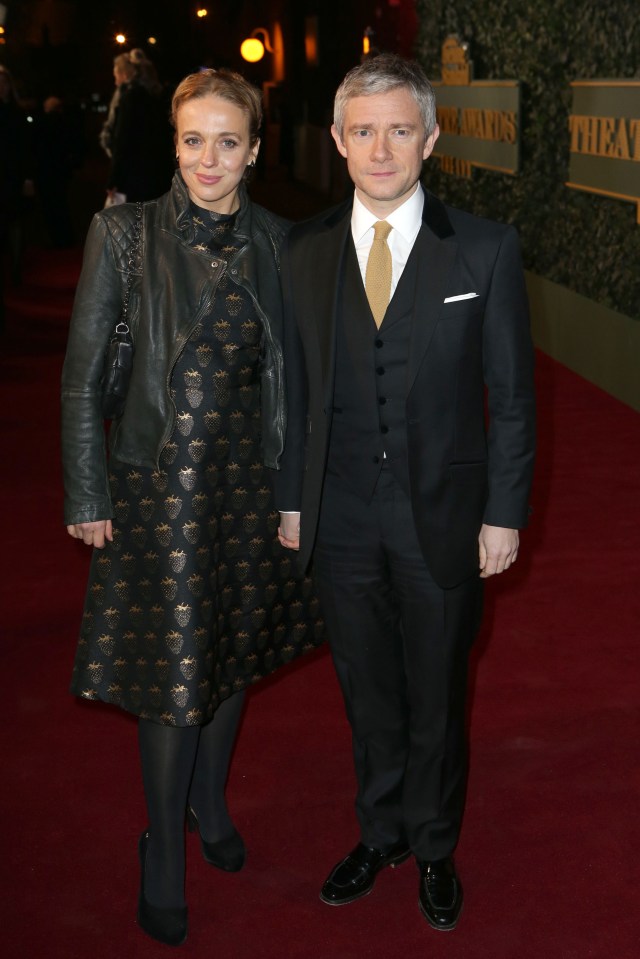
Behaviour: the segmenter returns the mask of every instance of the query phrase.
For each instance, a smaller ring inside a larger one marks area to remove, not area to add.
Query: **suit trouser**
[[[467,763],[465,716],[468,653],[479,626],[482,603],[482,582],[477,576],[452,589],[441,589],[429,575],[415,532],[411,502],[386,466],[382,471],[371,503],[364,502],[339,478],[328,474],[325,482],[314,565],[334,662],[352,731],[353,750],[358,787],[356,806],[363,844],[385,850],[406,837],[418,860],[433,860],[449,855],[457,844],[464,805]]]

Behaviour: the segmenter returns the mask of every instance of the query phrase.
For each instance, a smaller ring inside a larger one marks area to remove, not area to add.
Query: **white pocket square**
[[[478,297],[480,294],[472,292],[469,293],[448,297],[444,299],[444,303],[449,303]]]

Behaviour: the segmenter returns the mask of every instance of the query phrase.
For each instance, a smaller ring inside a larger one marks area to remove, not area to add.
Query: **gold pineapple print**
[[[201,516],[206,512],[209,501],[209,498],[206,493],[200,492],[192,496],[192,509],[196,515]]]
[[[248,533],[252,532],[256,529],[258,522],[258,516],[253,510],[243,516],[242,521],[242,526],[244,530]]]
[[[207,451],[207,445],[204,440],[200,438],[196,438],[189,443],[188,452],[191,458],[194,462],[199,463],[204,459]]]
[[[239,347],[235,344],[225,344],[222,348],[222,352],[224,360],[227,366],[232,367],[238,362],[239,356]]]
[[[139,580],[137,584],[137,588],[140,594],[147,602],[151,600],[152,594],[152,589],[153,585],[151,580],[147,578],[144,578]]]
[[[137,524],[132,528],[131,533],[132,539],[135,545],[140,549],[145,546],[148,535],[147,529],[139,524]]]
[[[247,437],[243,437],[239,443],[239,456],[242,461],[246,461],[249,457],[254,447],[254,443],[253,440]]]
[[[115,583],[114,587],[117,597],[126,602],[130,596],[130,585],[128,581],[120,579]]]
[[[226,342],[229,338],[231,334],[231,324],[226,320],[220,319],[213,324],[213,329],[215,337],[221,342]]]
[[[250,554],[253,558],[257,558],[261,554],[264,549],[265,545],[265,541],[263,537],[259,536],[255,536],[250,540],[249,545],[249,550]]]
[[[123,523],[127,521],[130,509],[130,505],[128,501],[123,499],[120,499],[114,503],[114,511],[118,522]]]
[[[110,657],[114,651],[115,645],[115,638],[110,634],[101,634],[98,639],[97,642],[98,647],[105,656]]]
[[[241,336],[245,343],[251,344],[255,343],[258,337],[260,330],[259,324],[252,320],[246,320],[241,325]]]
[[[227,371],[221,370],[216,370],[213,375],[213,386],[217,401],[219,405],[225,407],[228,403],[230,398],[229,383],[229,375]]]
[[[171,688],[171,695],[175,702],[179,707],[184,708],[188,701],[188,688],[181,684],[177,684]]]
[[[121,561],[123,572],[129,574],[133,573],[135,568],[136,562],[135,556],[128,552],[121,557]]]
[[[196,354],[199,365],[203,368],[207,368],[213,358],[213,350],[207,343],[201,344],[196,348]]]
[[[220,413],[210,410],[205,413],[203,419],[208,432],[213,434],[218,432],[222,423],[222,418]]]
[[[91,682],[97,686],[101,683],[104,673],[104,665],[98,662],[93,662],[87,665],[87,671],[91,680]]]
[[[165,492],[168,482],[168,473],[164,470],[154,470],[151,475],[152,483],[155,489],[161,492]]]
[[[248,490],[244,487],[236,487],[233,492],[231,498],[233,507],[239,511],[244,507],[248,497]],[[236,476],[235,470],[233,472]]]
[[[232,292],[226,296],[225,300],[229,314],[233,317],[238,315],[242,309],[243,298],[238,292]]]
[[[126,481],[130,490],[137,495],[141,492],[143,475],[138,471],[133,469],[127,474]]]
[[[156,673],[160,681],[168,679],[169,673],[169,669],[170,665],[167,659],[163,657],[158,659],[155,663],[155,667]]]
[[[187,626],[192,616],[193,608],[188,604],[178,604],[174,609],[174,616],[178,624],[183,627]]]
[[[96,561],[96,570],[99,577],[104,580],[108,578],[111,570],[112,564],[110,559],[107,555],[101,554]]]
[[[174,495],[170,495],[164,499],[164,508],[169,518],[174,519],[178,516],[182,508],[182,499]]]
[[[168,600],[174,600],[177,594],[178,585],[175,579],[167,576],[163,578],[160,584],[163,594]]]
[[[179,666],[180,671],[185,678],[185,679],[190,680],[194,678],[197,668],[197,661],[194,656],[189,656],[182,659]]]
[[[120,611],[114,607],[109,607],[104,612],[104,618],[108,627],[114,630],[118,628],[120,620]]]
[[[245,427],[246,419],[246,414],[240,410],[234,410],[230,415],[229,420],[230,424],[230,428],[233,433],[238,435],[241,434]]]
[[[166,465],[170,465],[174,462],[178,452],[178,447],[177,443],[171,441],[167,442],[161,453],[161,458]]]
[[[183,634],[176,630],[170,630],[165,637],[165,643],[167,647],[174,655],[178,655],[181,652],[184,641]]]
[[[171,527],[165,523],[157,524],[154,530],[154,533],[158,541],[161,546],[168,547],[171,541],[173,534]]]
[[[261,486],[256,492],[256,503],[258,507],[262,509],[267,505],[269,501],[271,496],[271,492],[270,488],[266,486]]]
[[[188,588],[195,597],[200,597],[203,595],[204,587],[204,578],[199,574],[194,573],[188,578],[187,583]]]
[[[194,419],[191,413],[186,412],[182,412],[177,415],[176,425],[179,432],[184,436],[190,435],[194,425]]]
[[[148,521],[151,517],[155,509],[155,501],[149,497],[144,497],[139,501],[138,510],[141,517],[144,521]]]
[[[187,555],[185,551],[181,549],[175,549],[169,555],[169,561],[172,570],[177,573],[182,572],[185,566],[187,559]]]
[[[183,535],[188,542],[192,544],[196,544],[201,534],[201,527],[196,521],[192,520],[184,524],[182,528]]]
[[[191,491],[195,487],[197,479],[197,475],[194,468],[184,466],[179,469],[178,478],[181,485],[186,491]]]
[[[150,551],[145,553],[143,559],[143,564],[145,569],[150,572],[154,572],[158,569],[159,556],[156,552]]]

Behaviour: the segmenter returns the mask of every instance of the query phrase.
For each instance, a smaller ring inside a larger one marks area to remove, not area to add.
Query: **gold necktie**
[[[375,235],[367,262],[365,278],[365,287],[367,296],[377,328],[379,328],[383,320],[390,299],[392,272],[392,261],[387,239],[392,227],[386,220],[378,220],[374,226]]]

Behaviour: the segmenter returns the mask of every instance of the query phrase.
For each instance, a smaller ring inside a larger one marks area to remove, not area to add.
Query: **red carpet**
[[[372,896],[339,910],[321,904],[317,892],[329,869],[356,841],[349,736],[329,658],[323,649],[252,691],[228,786],[230,807],[250,850],[247,865],[239,875],[224,875],[202,862],[195,837],[190,837],[187,888],[191,926],[188,943],[172,954],[188,957],[347,959],[429,956],[435,959],[635,959],[640,953],[639,707],[640,559],[640,416],[545,357],[539,356],[540,450],[531,529],[524,535],[521,558],[512,574],[488,586],[488,617],[474,656],[469,800],[457,861],[467,893],[460,928],[447,936],[431,931],[417,910],[417,871],[412,863],[381,873]],[[0,366],[2,547],[2,662],[3,880],[0,935],[5,956],[68,959],[143,959],[171,953],[139,932],[134,919],[139,877],[135,844],[146,819],[138,770],[134,721],[114,709],[75,701],[67,692],[89,554],[62,528],[58,436],[58,381],[78,254],[30,250],[24,288],[9,292],[9,313]]]

